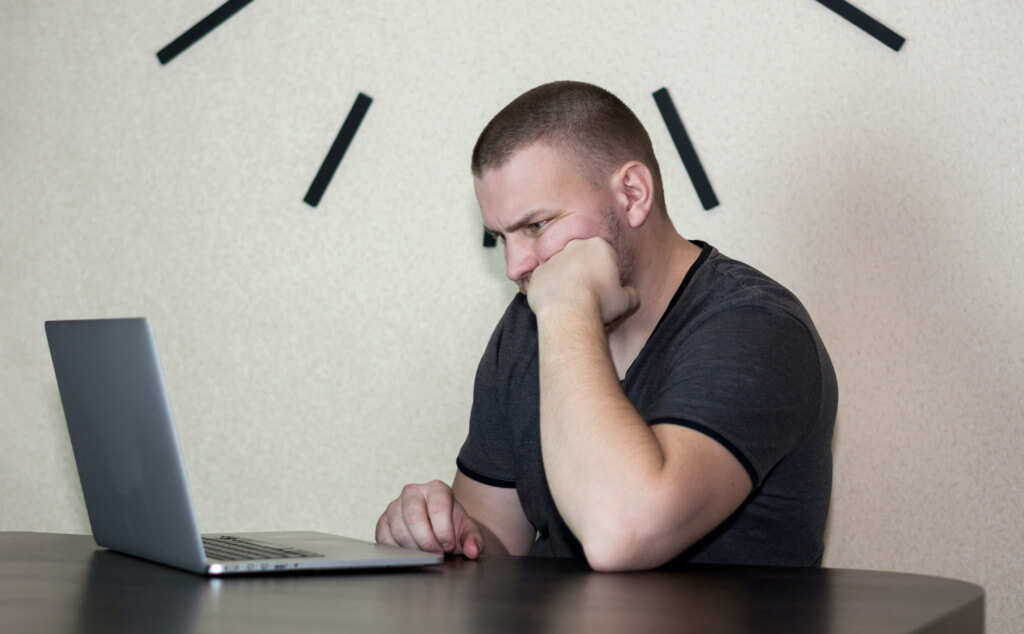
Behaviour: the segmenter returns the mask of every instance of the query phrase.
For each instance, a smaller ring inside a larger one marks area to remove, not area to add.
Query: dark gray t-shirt
[[[830,499],[832,467],[831,443],[837,403],[837,384],[831,361],[805,309],[791,292],[750,266],[724,256],[711,246],[700,243],[702,250],[662,318],[621,382],[625,394],[648,424],[677,424],[702,432],[728,449],[748,471],[754,491],[734,514],[704,538],[675,558],[672,563],[700,563],[813,566],[821,564],[825,523]],[[527,517],[539,533],[530,555],[583,558],[582,548],[560,516],[548,487],[541,459],[536,321],[523,294],[515,296],[492,336],[477,371],[469,432],[456,463],[466,476],[491,486],[515,487]]]

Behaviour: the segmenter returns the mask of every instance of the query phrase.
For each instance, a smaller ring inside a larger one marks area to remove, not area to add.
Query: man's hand
[[[404,487],[400,496],[389,504],[376,526],[376,539],[377,543],[413,548],[430,552],[460,554],[475,560],[484,550],[485,540],[479,527],[456,500],[450,487],[445,483],[436,480],[425,484],[409,484]]]
[[[527,296],[531,309],[538,316],[548,311],[567,311],[573,314],[588,312],[599,315],[603,324],[607,325],[635,309],[639,303],[639,296],[635,288],[621,283],[617,254],[611,244],[601,237],[571,240],[564,248],[534,270],[530,277]]]

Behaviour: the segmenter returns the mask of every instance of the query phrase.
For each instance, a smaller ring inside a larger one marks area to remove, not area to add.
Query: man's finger
[[[484,539],[478,528],[477,530],[474,525],[473,529],[463,534],[461,541],[461,550],[463,555],[470,559],[477,559],[482,553],[484,549]]]
[[[427,552],[443,553],[444,549],[434,534],[427,511],[424,494],[419,489],[413,490],[407,487],[400,498],[401,504],[401,516],[405,527],[414,542],[411,546]]]
[[[378,520],[375,531],[375,539],[377,543],[388,545],[397,546],[397,543],[391,534],[390,527],[384,514]]]
[[[462,550],[465,557],[469,559],[477,559],[482,553],[484,549],[484,543],[481,537],[477,534],[468,537],[464,539]]]
[[[627,285],[622,288],[626,292],[627,307],[623,312],[623,314],[629,313],[639,306],[640,300],[640,295],[638,290],[634,287],[630,285]]]
[[[395,527],[404,527],[400,515],[401,511],[399,501],[396,499],[390,503],[378,521],[375,530],[375,538],[378,543],[394,546],[402,546],[398,535],[402,532]]]
[[[458,542],[455,553],[463,555],[470,559],[477,559],[485,549],[485,540],[481,531],[476,522],[467,515],[460,505],[456,502],[453,514],[453,518],[458,536]]]
[[[419,546],[406,524],[405,520],[402,515],[401,499],[396,499],[390,505],[378,525],[382,530],[382,543],[409,548],[419,548]]]
[[[425,503],[429,521],[432,528],[433,535],[438,541],[445,552],[452,552],[455,548],[455,532],[452,520],[454,501],[450,488],[443,484],[438,482],[439,486],[432,486],[427,490]]]

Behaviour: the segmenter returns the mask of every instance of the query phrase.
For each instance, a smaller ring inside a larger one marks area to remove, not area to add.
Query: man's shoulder
[[[767,289],[776,290],[792,295],[781,283],[747,262],[733,258],[722,253],[711,246],[708,255],[695,280],[701,283],[721,289],[735,292],[756,291]]]
[[[706,247],[707,254],[686,290],[689,297],[685,304],[706,313],[752,308],[788,314],[802,321],[810,320],[799,298],[784,285],[754,266],[723,254],[713,247]]]

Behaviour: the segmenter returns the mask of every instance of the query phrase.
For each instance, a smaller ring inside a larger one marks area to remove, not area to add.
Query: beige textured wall
[[[1024,11],[1018,2],[857,1],[909,39],[896,55],[812,1],[566,2],[556,11],[546,2],[255,2],[164,68],[153,53],[219,4],[219,0],[154,3],[3,0],[0,4],[0,201],[0,530],[89,531],[41,325],[49,318],[145,315],[155,327],[203,530],[313,528],[370,538],[376,516],[404,481],[449,477],[465,430],[477,357],[513,289],[503,278],[500,252],[484,249],[467,166],[472,142],[490,115],[519,92],[551,78],[577,78],[605,85],[626,100],[648,126],[662,161],[671,213],[681,231],[752,263],[786,283],[805,300],[833,354],[841,385],[834,497],[825,563],[953,576],[984,584],[992,632],[1014,632],[1024,616],[1021,560],[1024,349],[1024,273],[1021,268],[1024,86],[1020,76]],[[710,213],[702,212],[649,94],[663,85],[671,90],[723,204]],[[376,99],[318,210],[303,205],[302,197],[358,91]]]

